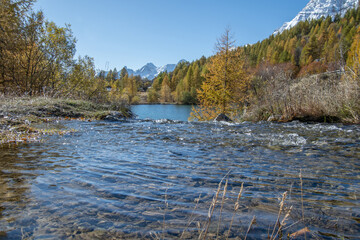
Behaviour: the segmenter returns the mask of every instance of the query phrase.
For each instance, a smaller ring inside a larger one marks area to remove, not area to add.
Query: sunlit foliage
[[[347,63],[350,70],[353,76],[353,78],[360,82],[360,25],[357,30],[357,32],[354,38],[354,40],[349,51]]]
[[[41,11],[35,12],[32,8],[34,0],[0,0],[0,92],[6,95],[29,96],[44,96],[74,98],[98,101],[107,101],[111,100],[108,93],[105,88],[107,83],[101,78],[97,77],[93,59],[87,56],[74,59],[76,48],[76,41],[69,24],[62,27],[57,26],[55,23],[47,20]]]
[[[245,68],[245,63],[240,51],[235,50],[234,42],[231,37],[229,28],[225,32],[218,41],[216,46],[217,54],[211,58],[207,67],[208,71],[206,78],[202,85],[200,90],[197,91],[198,95],[198,99],[200,103],[198,107],[193,107],[192,118],[203,121],[204,120],[211,120],[221,113],[228,115],[233,116],[241,109],[245,102],[247,95],[246,93],[249,85],[250,78]]]

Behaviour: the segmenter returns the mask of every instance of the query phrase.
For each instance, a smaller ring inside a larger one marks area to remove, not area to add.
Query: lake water
[[[279,198],[287,191],[284,211],[281,215],[280,222],[292,205],[292,210],[280,235],[286,236],[306,227],[310,228],[307,238],[330,239],[358,239],[360,232],[360,131],[359,125],[288,123],[282,124],[265,122],[232,124],[207,122],[188,122],[173,116],[161,115],[170,108],[188,112],[188,107],[162,105],[134,106],[139,119],[114,122],[97,121],[93,122],[67,121],[59,122],[69,128],[77,129],[75,133],[59,136],[46,136],[43,143],[33,143],[16,146],[1,146],[0,151],[0,239],[114,239],[118,238],[135,239],[176,239],[181,237],[194,240],[206,226],[208,219],[208,210],[222,178],[228,179],[227,193],[222,205],[222,191],[219,195],[207,236],[214,240],[218,231],[221,240],[229,234],[229,239],[244,238],[252,218],[256,215],[256,222],[249,232],[247,239],[267,239],[268,233],[272,233],[279,213]],[[239,207],[234,213],[234,207],[242,182],[245,189],[239,201]],[[235,217],[229,233],[229,227],[235,213]],[[298,176],[302,172],[302,184]]]
[[[138,120],[139,119],[149,119],[156,120],[167,119],[172,120],[187,121],[190,116],[192,106],[188,105],[160,105],[154,104],[156,105],[136,105],[132,106],[132,110],[135,115],[137,115]]]

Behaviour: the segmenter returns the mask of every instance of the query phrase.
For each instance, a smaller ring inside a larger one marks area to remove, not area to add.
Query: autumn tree
[[[169,80],[168,74],[167,76],[166,74],[162,82],[161,87],[161,91],[160,89],[161,95],[161,101],[164,102],[170,102],[172,101],[171,96],[171,90],[169,86],[170,85]]]
[[[159,95],[156,90],[152,87],[150,87],[149,89],[148,87],[147,94],[147,101],[150,103],[155,103],[159,101]]]
[[[1,0],[0,9],[1,14],[0,25],[0,80],[1,88],[4,93],[12,92],[21,95],[25,94],[30,96],[43,94],[50,95],[56,95],[59,91],[59,84],[66,76],[73,63],[73,59],[75,52],[75,39],[69,26],[61,27],[56,26],[53,22],[46,21],[42,11],[34,12],[30,11],[32,2],[23,0],[14,1],[8,0]]]
[[[35,0],[0,0],[0,90],[3,94],[37,96],[66,97],[96,101],[109,101],[109,95],[105,87],[110,84],[105,82],[105,75],[102,71],[97,78],[94,65],[94,60],[87,56],[74,59],[76,41],[69,24],[62,27],[57,26],[54,22],[47,21],[42,11],[35,11],[32,7]],[[116,71],[113,75],[117,76]]]
[[[119,78],[119,74],[116,68],[114,68],[112,78],[111,80],[114,81],[118,79]]]
[[[4,93],[13,88],[13,80],[12,75],[10,70],[14,70],[15,55],[22,51],[25,44],[21,36],[21,31],[23,27],[23,22],[25,21],[28,10],[32,7],[33,0],[20,0],[16,1],[8,0],[0,0],[0,90]]]
[[[73,98],[80,99],[89,100],[93,99],[96,95],[98,90],[104,92],[105,88],[105,84],[101,87],[96,83],[104,80],[100,78],[95,78],[95,68],[94,59],[88,56],[83,57],[79,57],[74,63],[70,72],[67,77],[62,80],[59,84],[59,89],[58,91],[59,95],[63,96],[67,98]],[[95,97],[98,98],[99,96]]]
[[[123,67],[120,72],[120,77],[119,75],[120,79],[123,79],[127,74],[128,76],[128,72],[126,68],[126,67]]]
[[[200,103],[199,106],[193,107],[192,116],[193,119],[204,120],[213,120],[218,114],[222,113],[235,118],[236,113],[241,109],[246,99],[246,93],[249,83],[249,77],[245,69],[245,63],[242,57],[241,51],[235,49],[234,41],[231,36],[230,30],[226,29],[224,34],[218,39],[216,46],[216,55],[211,58],[207,67],[208,71],[205,81],[202,84],[201,89],[197,91],[198,99]]]
[[[113,79],[113,71],[110,69],[107,74],[105,79],[106,79],[107,82],[111,82]]]
[[[359,82],[360,80],[360,27],[358,27],[356,37],[355,35],[354,40],[351,47],[348,55],[347,64],[354,77],[355,80],[356,78]]]
[[[138,101],[138,97],[137,95],[138,89],[138,85],[135,77],[132,74],[131,76],[125,75],[126,76],[122,79],[124,87],[124,88],[122,92],[122,96],[121,97],[123,101],[130,104]]]

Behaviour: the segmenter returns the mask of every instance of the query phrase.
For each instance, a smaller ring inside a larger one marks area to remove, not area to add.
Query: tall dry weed
[[[281,73],[277,74],[268,80],[257,90],[257,94],[253,96],[251,104],[244,118],[247,120],[264,120],[287,121],[295,120],[322,121],[335,121],[352,122],[356,123],[360,122],[360,89],[359,82],[354,80],[349,75],[333,72],[304,77],[299,79],[291,79],[288,75]]]

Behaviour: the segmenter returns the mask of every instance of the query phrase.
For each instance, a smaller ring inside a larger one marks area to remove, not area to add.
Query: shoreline
[[[245,121],[254,122],[260,122],[264,121],[266,122],[285,123],[289,123],[295,121],[306,123],[324,123],[335,124],[356,125],[360,124],[360,122],[353,119],[345,118],[341,118],[340,116],[322,115],[306,115],[296,114],[290,117],[285,115],[275,114],[268,113],[267,116],[259,119],[254,119],[254,116],[248,116],[246,113],[241,116],[242,121],[234,121],[237,122],[241,122]],[[131,106],[147,105],[151,106],[152,105],[168,105],[183,106],[181,105],[188,106],[198,106],[196,105],[180,104],[175,102],[171,103],[170,102],[164,103],[158,102],[154,103],[144,102],[133,104]]]
[[[0,145],[10,143],[33,142],[41,141],[41,135],[62,134],[67,134],[75,130],[59,129],[49,124],[61,120],[77,120],[84,121],[105,120],[114,121],[132,118],[131,106],[127,106],[123,104],[101,104],[88,101],[68,99],[41,97],[10,97],[0,96]],[[294,116],[294,118],[284,118],[280,115],[271,115],[266,119],[261,119],[264,121],[279,123],[285,123],[294,121],[298,121],[306,123],[338,123],[350,125],[358,125],[358,122],[344,121],[345,119],[329,116]],[[133,105],[181,105],[176,103],[139,103]],[[242,120],[254,122],[260,122],[245,116]],[[37,126],[47,124],[45,130]]]
[[[42,97],[6,97],[2,96],[0,99],[0,145],[13,143],[16,144],[26,142],[36,142],[40,141],[42,135],[65,134],[76,131],[72,129],[62,129],[50,124],[60,120],[79,120],[83,121],[104,120],[116,120],[125,119],[133,117],[130,107],[122,104],[99,104],[88,101],[68,99],[61,99]],[[38,126],[47,124],[45,128]]]

